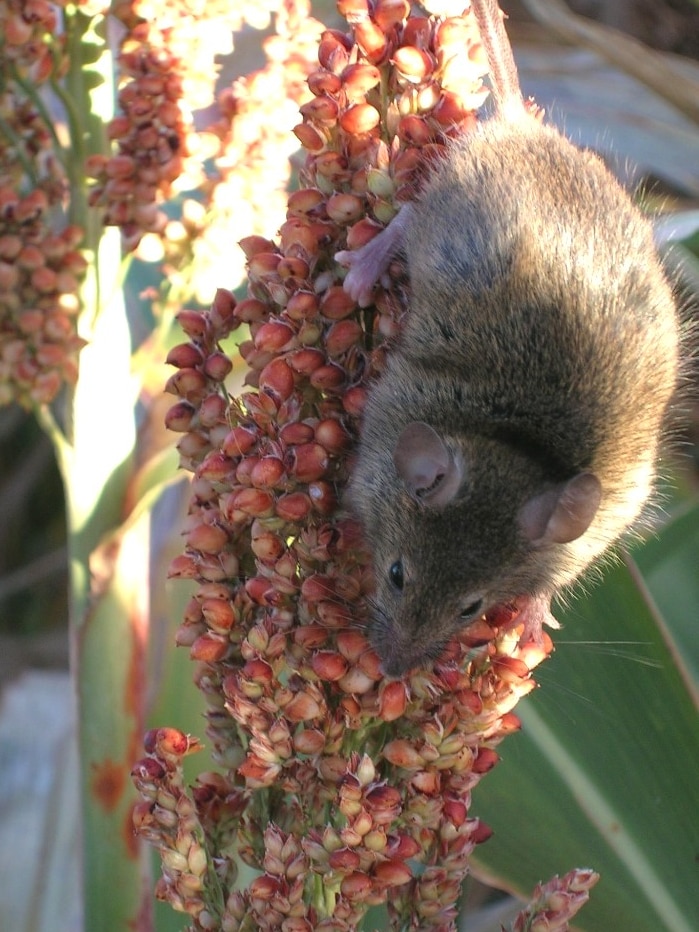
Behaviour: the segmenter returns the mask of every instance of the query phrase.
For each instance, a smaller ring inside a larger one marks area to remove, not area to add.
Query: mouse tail
[[[513,116],[525,109],[519,82],[519,78],[510,43],[504,27],[504,16],[496,0],[472,0],[471,6],[477,22],[482,43],[485,49],[489,65],[492,89],[498,112],[504,117],[509,111]]]

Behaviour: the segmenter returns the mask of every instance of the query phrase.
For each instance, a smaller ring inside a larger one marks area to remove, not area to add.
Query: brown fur
[[[573,580],[635,521],[652,488],[662,422],[677,381],[678,323],[674,298],[655,252],[650,226],[595,155],[577,149],[555,131],[526,116],[515,124],[494,119],[458,142],[433,177],[406,225],[405,248],[411,283],[411,305],[405,328],[367,405],[351,495],[373,551],[377,579],[373,639],[388,672],[398,674],[437,655],[449,637],[465,625],[459,610],[479,597],[485,609],[523,595],[546,597]],[[430,424],[465,462],[465,479],[456,501],[441,509],[427,507],[408,494],[396,474],[393,453],[402,429],[415,420]],[[571,543],[536,546],[522,534],[518,516],[530,498],[584,471],[599,478],[603,500],[588,531]],[[396,593],[386,574],[398,557],[405,563],[405,590]]]
[[[373,553],[376,581],[370,634],[387,673],[395,676],[438,656],[448,640],[478,613],[517,600],[528,628],[541,627],[552,594],[573,581],[636,521],[653,487],[663,421],[678,380],[679,325],[676,303],[653,244],[651,226],[597,157],[576,147],[526,112],[495,3],[473,2],[496,79],[497,116],[454,143],[420,198],[393,221],[382,246],[374,241],[363,250],[384,265],[402,238],[411,284],[410,308],[402,335],[368,401],[349,499],[361,519]],[[340,259],[352,264],[345,286],[361,300],[372,293],[361,252]]]

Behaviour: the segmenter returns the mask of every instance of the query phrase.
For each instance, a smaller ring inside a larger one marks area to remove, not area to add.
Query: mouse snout
[[[395,625],[383,617],[375,618],[370,630],[370,641],[381,662],[381,671],[384,675],[392,677],[401,677],[407,670],[405,663],[408,646],[395,630]]]
[[[411,632],[398,631],[395,624],[383,622],[372,629],[370,640],[381,661],[381,670],[384,675],[395,678],[400,678],[410,671],[425,665],[426,660],[429,655],[428,647],[420,642]]]
[[[416,667],[420,666],[421,662],[421,658],[412,658],[398,655],[391,652],[391,656],[385,656],[379,651],[381,659],[380,669],[383,674],[388,677],[399,679]]]

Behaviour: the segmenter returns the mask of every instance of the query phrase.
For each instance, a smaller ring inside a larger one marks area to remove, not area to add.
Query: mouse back
[[[523,125],[494,120],[454,145],[447,159],[435,170],[406,233],[406,251],[411,279],[411,311],[406,317],[400,349],[407,357],[450,370],[470,391],[471,405],[483,404],[484,414],[515,433],[530,430],[531,440],[560,462],[583,469],[591,465],[593,456],[610,467],[622,448],[630,458],[642,455],[649,435],[658,428],[676,380],[678,359],[678,323],[674,297],[656,252],[650,225],[596,155],[575,147],[555,131],[528,117]]]
[[[572,582],[636,521],[653,488],[664,417],[677,382],[679,331],[676,303],[655,248],[651,226],[597,156],[578,147],[528,113],[510,84],[511,69],[505,54],[495,116],[452,142],[444,158],[434,166],[420,196],[399,223],[410,281],[410,306],[380,378],[369,394],[349,497],[362,522],[374,557],[376,588],[373,600],[372,639],[392,675],[439,655],[447,640],[480,613],[508,604],[524,605],[539,626],[553,593]],[[497,5],[481,1],[473,6],[491,17]]]

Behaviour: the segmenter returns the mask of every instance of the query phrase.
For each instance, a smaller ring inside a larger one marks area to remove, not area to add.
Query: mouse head
[[[359,493],[362,469],[354,481],[360,514],[373,555],[375,579],[371,638],[387,673],[395,676],[438,657],[448,640],[480,615],[499,604],[526,594],[538,595],[554,590],[557,563],[565,560],[565,546],[583,535],[593,520],[601,499],[601,486],[593,474],[582,472],[563,482],[546,482],[540,467],[501,443],[483,438],[458,441],[440,433],[426,422],[414,421],[401,428],[390,451],[391,481],[370,483]]]

